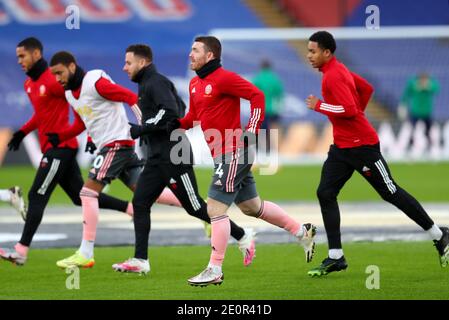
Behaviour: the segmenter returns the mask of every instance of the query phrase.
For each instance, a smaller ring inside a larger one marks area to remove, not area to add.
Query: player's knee
[[[82,205],[81,200],[81,198],[79,197],[75,197],[71,199],[73,204],[76,206],[80,206]]]
[[[38,223],[40,223],[41,220],[46,206],[46,203],[38,194],[29,192],[28,197],[29,205],[28,203],[27,217],[27,221],[29,220]]]
[[[85,187],[83,187],[80,191],[78,195],[79,196],[72,196],[71,199],[74,204],[78,206],[80,206],[85,202],[86,204],[95,198],[98,199],[99,195],[99,193],[89,188]]]
[[[31,201],[33,199],[35,192],[36,191],[31,190],[29,191],[27,197],[28,195],[28,201]]]
[[[186,212],[191,216],[192,216],[196,218],[202,219],[202,217],[206,217],[207,219],[208,215],[207,212],[207,208],[191,208],[193,207],[187,208],[185,207]]]
[[[334,190],[327,188],[323,188],[319,187],[316,192],[317,196],[320,201],[324,201],[335,200],[337,196],[337,194]]]
[[[393,203],[396,197],[397,197],[397,192],[393,193],[386,191],[384,192],[380,192],[379,194],[384,201],[391,203]]]
[[[246,208],[241,209],[242,213],[243,213],[248,216],[255,217],[258,215],[259,211],[260,210],[257,210],[253,207],[244,207]]]
[[[134,215],[141,213],[149,213],[151,210],[151,206],[145,201],[141,201],[137,199],[133,199],[132,203],[134,212]]]
[[[42,195],[38,194],[36,190],[31,189],[28,194],[28,201],[31,203],[38,203],[42,201]]]
[[[241,211],[243,213],[248,216],[255,217],[257,216],[260,210],[261,209],[254,205],[244,204],[239,204],[239,208]]]

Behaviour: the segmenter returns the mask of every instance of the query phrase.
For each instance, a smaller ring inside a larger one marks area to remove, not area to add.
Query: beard
[[[73,82],[74,73],[70,73],[70,72],[69,70],[69,75],[68,80],[65,84],[61,85],[63,86],[65,90],[69,90],[70,87],[70,83]]]

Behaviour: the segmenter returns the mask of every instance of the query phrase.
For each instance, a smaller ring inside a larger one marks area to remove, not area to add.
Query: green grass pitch
[[[265,176],[258,175],[258,170],[254,170],[258,191],[263,198],[279,201],[316,201],[316,190],[320,179],[321,165],[311,165],[309,166],[283,166],[275,175]],[[397,163],[389,165],[396,182],[420,201],[439,202],[449,202],[449,162],[441,163],[415,163],[411,164]],[[371,187],[357,172],[347,183],[339,195],[339,201],[380,201],[381,199]],[[0,173],[1,188],[5,188],[11,185],[21,185],[26,193],[31,186],[36,171],[30,167],[17,167],[11,166],[1,168]],[[213,172],[211,168],[195,168],[201,195],[206,196]],[[109,194],[129,200],[133,195],[120,181],[114,181],[110,187]],[[70,200],[58,186],[50,200],[50,204],[69,204]],[[83,177],[87,177],[87,171],[83,171]]]
[[[23,267],[16,267],[5,261],[0,261],[0,299],[197,299],[308,299],[312,300],[327,299],[449,299],[449,267],[444,269],[439,266],[436,252],[430,242],[347,243],[344,247],[349,266],[347,271],[328,275],[322,278],[308,278],[307,271],[321,262],[327,251],[327,245],[318,245],[317,255],[311,264],[305,264],[302,249],[293,244],[273,245],[258,245],[256,262],[248,268],[243,268],[241,254],[235,246],[229,246],[224,266],[225,280],[223,285],[204,288],[190,287],[185,280],[201,271],[208,261],[210,250],[207,246],[150,247],[150,256],[152,271],[145,277],[132,274],[119,274],[112,271],[111,265],[132,256],[133,248],[96,248],[96,264],[93,269],[80,271],[80,289],[67,290],[66,283],[70,275],[56,267],[55,262],[72,254],[74,249],[55,249],[31,250],[29,262]],[[321,166],[283,166],[275,176],[256,176],[258,190],[263,198],[279,201],[316,201],[315,191],[319,181]],[[391,171],[397,183],[421,201],[449,202],[449,163],[424,164],[391,164]],[[380,201],[379,197],[358,174],[354,174],[339,196],[341,201]],[[1,188],[5,188],[11,185],[21,185],[26,193],[30,189],[35,170],[29,167],[3,167],[0,171]],[[367,278],[371,275],[365,272],[370,264],[380,268],[380,289],[366,289]],[[212,169],[196,169],[201,194],[205,195],[212,175]],[[120,182],[114,182],[109,190],[110,194],[129,200],[132,195]],[[50,205],[71,204],[59,187],[51,198]]]
[[[287,300],[306,299],[310,300],[333,299],[449,299],[449,267],[441,268],[438,262],[437,253],[430,242],[388,242],[386,243],[358,243],[346,244],[344,248],[349,267],[346,271],[335,273],[319,278],[309,278],[307,271],[319,263],[326,255],[326,246],[320,244],[317,249],[317,255],[312,263],[306,265],[302,248],[295,244],[271,245],[258,245],[257,256],[253,265],[245,268],[242,263],[242,257],[236,246],[229,246],[224,267],[225,280],[221,286],[211,286],[203,288],[189,286],[186,280],[202,270],[207,263],[210,249],[204,246],[150,247],[151,272],[146,276],[118,273],[112,270],[111,265],[132,255],[132,247],[96,248],[96,265],[91,269],[81,269],[79,275],[79,289],[66,289],[75,286],[73,276],[56,267],[55,262],[73,253],[73,249],[31,250],[29,262],[21,268],[0,260],[0,299],[128,299],[183,300],[200,299]],[[367,272],[367,267],[375,265],[379,268],[379,288],[368,289],[366,283],[373,285],[372,272]]]

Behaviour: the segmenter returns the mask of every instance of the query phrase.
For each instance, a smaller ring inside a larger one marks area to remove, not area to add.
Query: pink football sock
[[[89,241],[95,241],[96,235],[96,231],[98,222],[99,210],[98,197],[99,193],[89,188],[83,187],[80,193],[81,203],[82,201],[83,223],[83,239]]]
[[[17,243],[14,247],[14,248],[18,254],[19,253],[21,256],[25,256],[26,257],[28,253],[29,249],[29,247],[25,246],[20,243]]]
[[[164,188],[164,189],[157,200],[156,201],[157,203],[167,205],[175,206],[179,207],[183,206],[181,204],[172,191],[168,188]]]
[[[257,217],[269,223],[277,226],[284,229],[290,233],[295,236],[297,235],[299,230],[300,230],[301,224],[297,222],[292,218],[280,207],[274,203],[267,201],[263,201],[262,206],[260,212],[262,213]]]
[[[134,213],[133,206],[131,202],[129,202],[126,210],[126,214],[127,214],[132,217],[133,217]]]
[[[226,214],[221,216],[211,218],[211,244],[212,250],[210,258],[210,264],[217,266],[222,266],[227,246],[230,236],[230,223],[229,218]]]

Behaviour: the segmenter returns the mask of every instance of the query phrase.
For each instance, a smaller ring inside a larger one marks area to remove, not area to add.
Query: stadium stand
[[[70,30],[66,28],[65,0],[55,1],[35,0],[33,1],[0,1],[0,58],[2,70],[0,74],[0,103],[1,107],[0,127],[8,127],[17,128],[30,117],[32,111],[23,89],[24,76],[16,61],[15,48],[18,42],[27,36],[35,36],[41,39],[45,46],[44,56],[48,59],[58,50],[67,50],[72,51],[86,70],[93,68],[102,68],[108,72],[115,81],[131,88],[136,88],[122,71],[125,49],[129,44],[143,42],[152,46],[155,54],[155,60],[160,71],[170,76],[186,77],[189,48],[195,35],[206,34],[213,27],[262,27],[260,20],[239,0],[216,1],[212,4],[206,0],[180,0],[160,1],[148,0],[126,1],[84,1],[79,4],[86,4],[81,9],[83,13],[79,29]]]
[[[71,30],[66,28],[65,1],[32,0],[26,1],[0,1],[0,55],[2,70],[0,74],[0,128],[16,129],[30,117],[32,110],[23,88],[24,76],[16,62],[15,47],[18,42],[29,35],[39,37],[45,45],[44,55],[48,59],[52,53],[61,50],[71,50],[85,69],[101,68],[107,71],[115,81],[130,88],[136,88],[122,71],[124,51],[129,44],[141,42],[149,44],[153,47],[158,68],[175,82],[181,95],[187,100],[187,84],[192,75],[188,70],[188,55],[191,42],[196,35],[209,33],[212,28],[243,28],[288,27],[293,19],[297,26],[364,26],[367,15],[365,11],[366,6],[374,4],[381,8],[381,26],[388,25],[436,24],[449,25],[449,14],[447,0],[434,0],[431,7],[425,0],[414,1],[407,4],[407,14],[403,14],[402,2],[398,0],[377,0],[373,2],[362,0],[319,0],[315,1],[295,0],[218,0],[213,2],[205,0],[183,0],[89,1],[79,2],[83,13],[79,29]],[[376,89],[374,101],[379,102],[390,117],[394,115],[406,81],[412,75],[425,70],[442,84],[441,93],[435,98],[435,116],[440,122],[449,119],[449,90],[444,90],[449,80],[449,41],[440,39],[412,40],[340,40],[337,56],[351,68],[372,82]],[[267,58],[273,61],[274,69],[284,81],[286,93],[281,121],[286,127],[293,125],[285,137],[285,145],[281,149],[288,153],[298,153],[298,146],[294,145],[298,135],[307,136],[310,143],[299,147],[300,151],[308,151],[313,143],[318,151],[329,142],[330,129],[322,126],[327,120],[317,113],[307,111],[303,100],[311,93],[320,94],[320,76],[303,58],[306,52],[305,41],[288,42],[279,40],[269,42],[249,41],[224,43],[223,62],[226,67],[239,73],[250,79],[257,70],[261,60]],[[378,121],[383,119],[370,107],[367,114],[370,118]],[[249,108],[242,108],[242,115],[245,120]],[[326,10],[322,9],[325,1]]]
[[[441,83],[449,83],[449,39],[413,40],[349,41],[339,42],[340,46],[337,55],[353,70],[363,75],[372,82],[376,89],[375,99],[391,111],[395,113],[406,82],[409,77],[420,72],[426,71]],[[298,26],[315,27],[335,27],[339,26],[363,27],[367,18],[366,7],[370,5],[377,5],[380,10],[380,26],[444,25],[449,25],[449,3],[444,0],[436,0],[431,3],[421,0],[405,3],[400,0],[378,0],[374,1],[358,0],[320,0],[311,2],[304,0],[277,0],[278,5],[297,22]],[[449,98],[449,90],[442,90],[435,100],[434,117],[440,121],[449,119],[449,110],[447,102]],[[379,54],[379,48],[382,48],[383,54]]]

